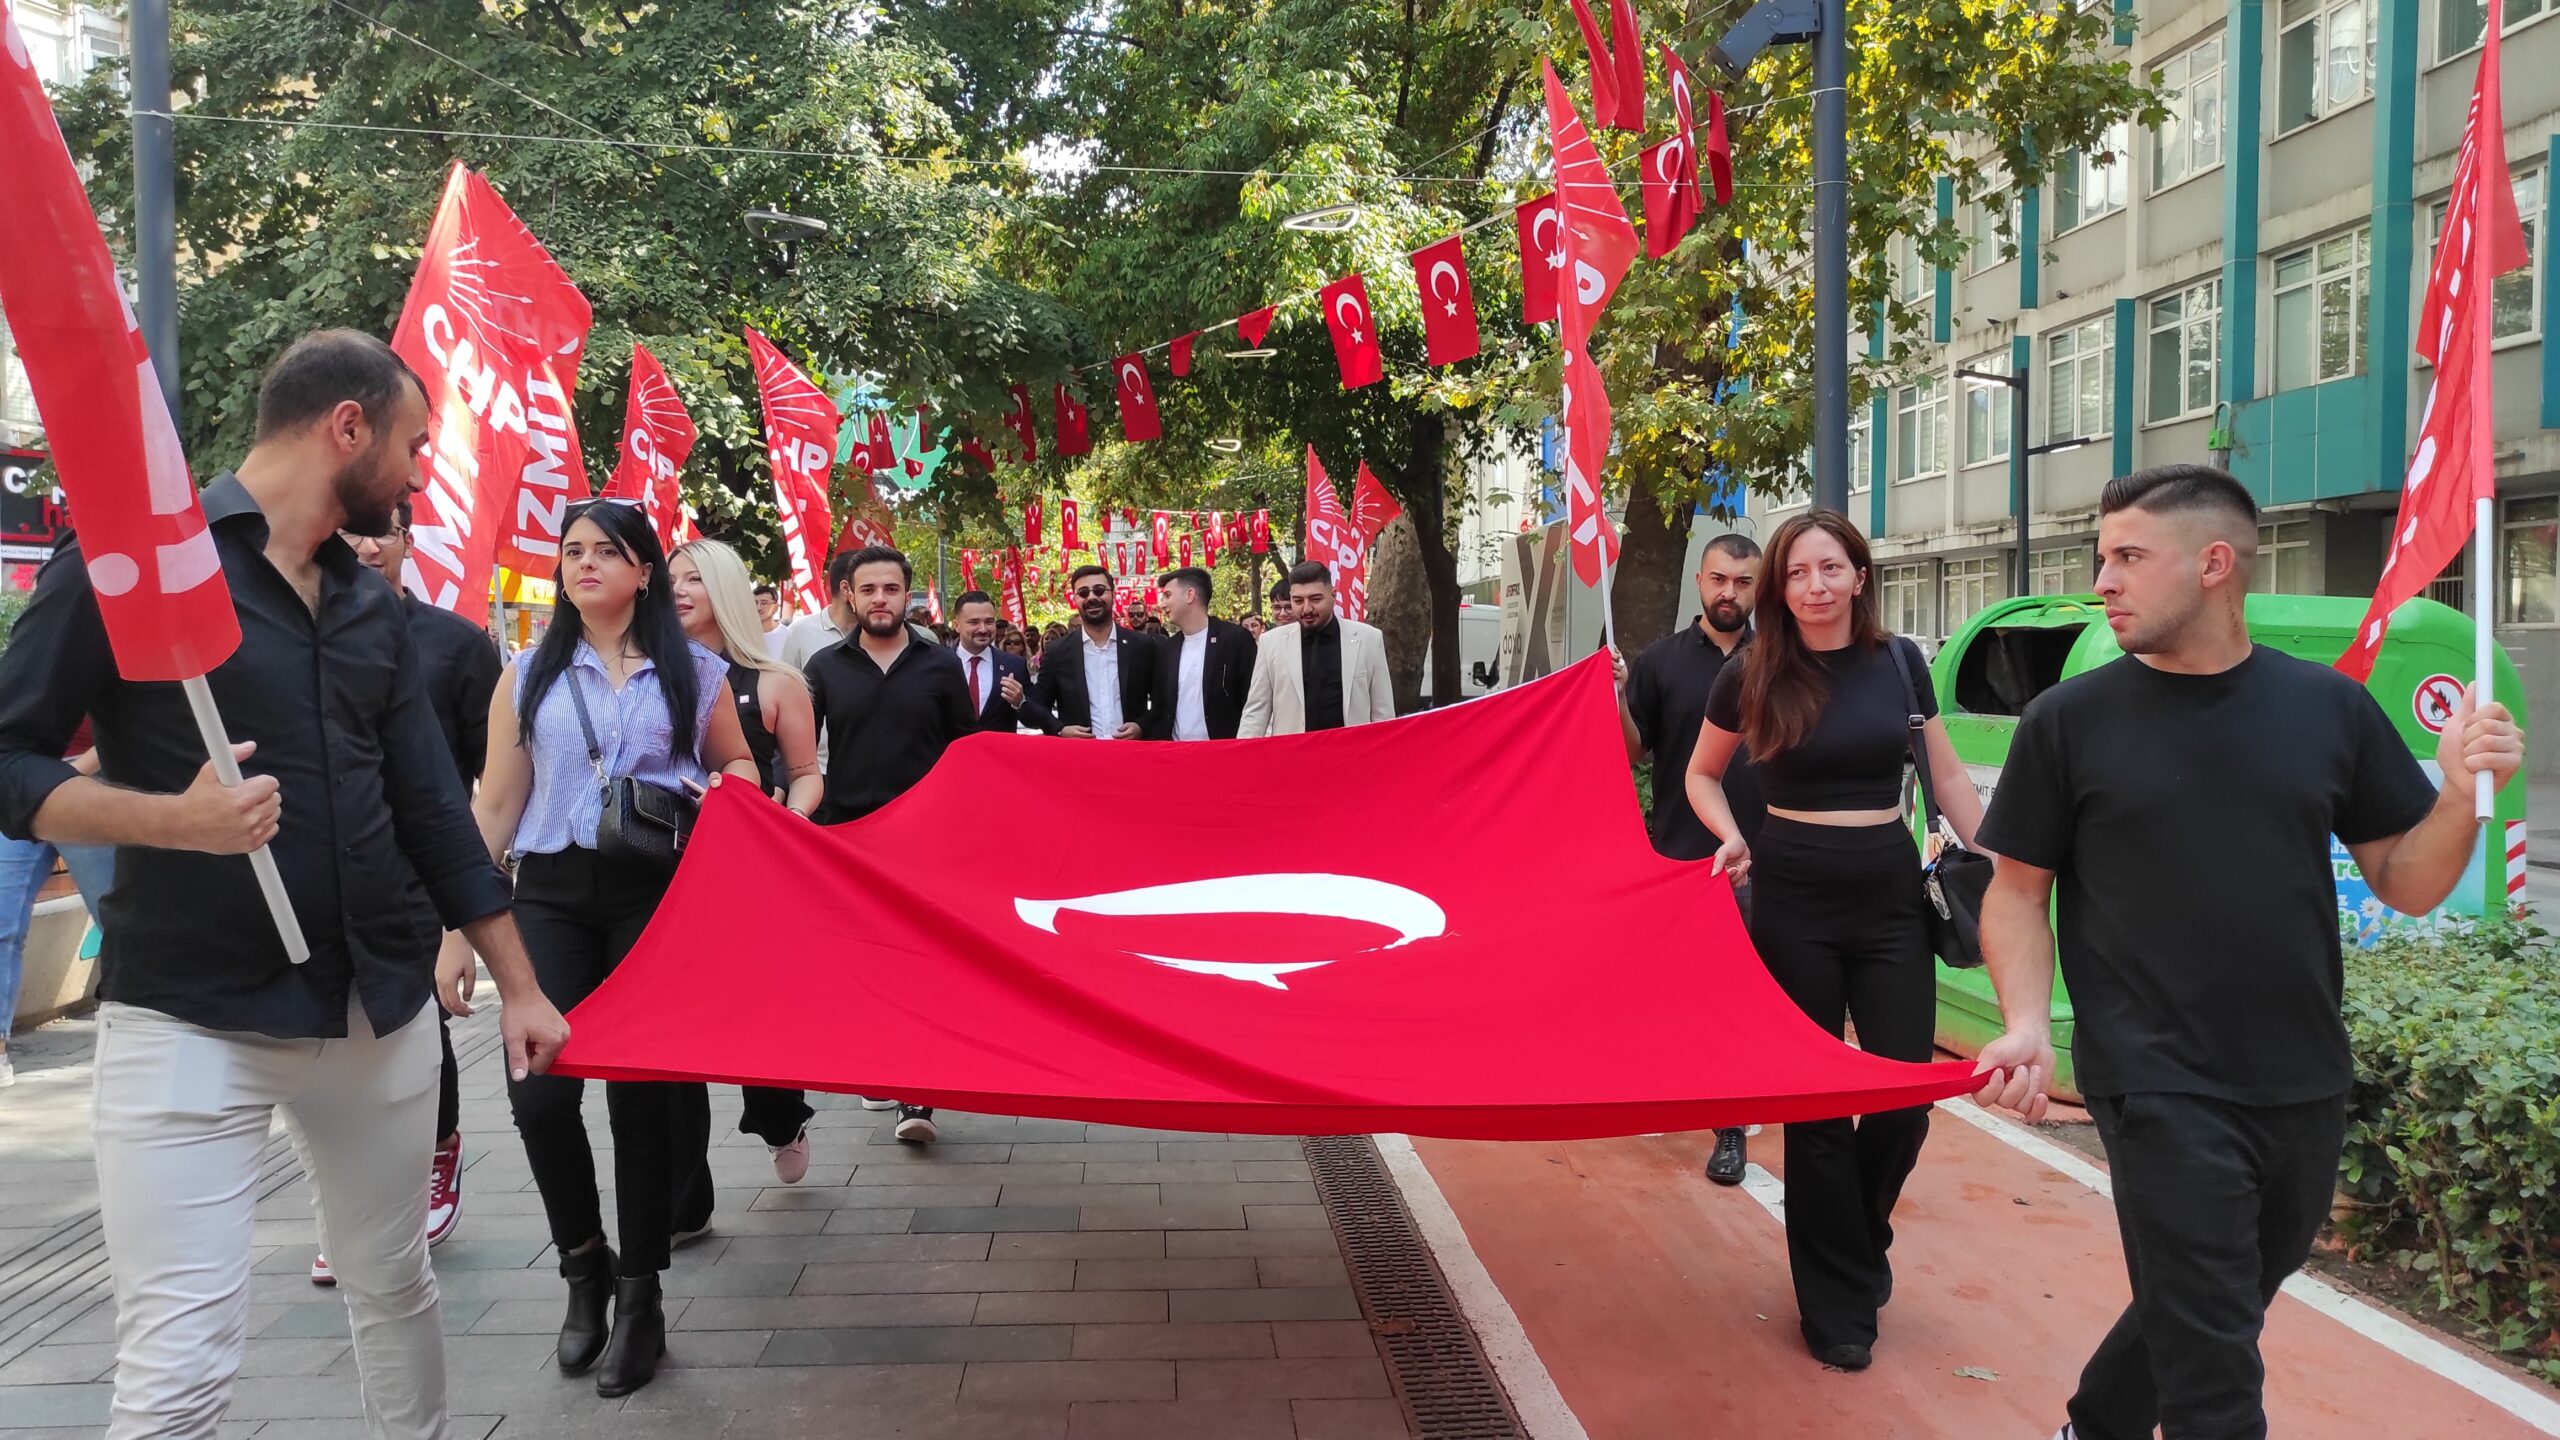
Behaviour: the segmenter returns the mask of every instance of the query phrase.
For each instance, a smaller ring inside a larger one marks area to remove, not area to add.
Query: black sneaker
[[[1826,1368],[1851,1373],[1862,1371],[1872,1364],[1872,1354],[1869,1346],[1850,1343],[1813,1348],[1813,1357]]]
[[[1744,1127],[1718,1129],[1714,1149],[1705,1167],[1705,1176],[1713,1182],[1723,1186],[1738,1186],[1745,1177],[1748,1162],[1745,1142],[1746,1132]]]
[[[938,1132],[933,1119],[933,1110],[929,1107],[900,1104],[899,1109],[900,1118],[894,1130],[895,1137],[898,1141],[913,1143],[929,1143],[938,1139]]]

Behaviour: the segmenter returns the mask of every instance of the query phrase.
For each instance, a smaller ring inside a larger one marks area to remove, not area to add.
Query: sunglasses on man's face
[[[1107,588],[1085,587],[1073,591],[1075,597],[1081,600],[1094,599],[1106,599],[1110,597],[1111,591]]]

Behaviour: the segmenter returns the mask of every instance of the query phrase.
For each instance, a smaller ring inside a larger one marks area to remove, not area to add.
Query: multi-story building
[[[2170,120],[2149,132],[2120,129],[2108,155],[2066,155],[2049,181],[2010,198],[2017,254],[2004,259],[1991,207],[1940,206],[1976,243],[1953,270],[1922,266],[1905,247],[1895,283],[1931,317],[1919,360],[1852,415],[1850,512],[1872,537],[1886,623],[1914,636],[1939,637],[2015,587],[2012,488],[2023,466],[2030,496],[2029,585],[2039,594],[2085,590],[2092,582],[2097,493],[2110,476],[2174,460],[2225,463],[2265,507],[2257,589],[2292,593],[2371,594],[2430,379],[2411,353],[2416,322],[2491,2],[2502,14],[2505,141],[2531,258],[2496,284],[2494,376],[2499,503],[2492,613],[2538,708],[2560,714],[2560,435],[2560,368],[2545,363],[2546,339],[2560,334],[2544,220],[2560,139],[2560,0],[2145,0],[2120,10],[2119,46],[2169,91]],[[2028,374],[2029,446],[2084,439],[2085,447],[2031,458],[2011,452],[2011,388],[1960,380],[1957,370]],[[1762,531],[1805,503],[1799,496],[1751,504]],[[2467,559],[2433,593],[2450,604],[2468,604]]]

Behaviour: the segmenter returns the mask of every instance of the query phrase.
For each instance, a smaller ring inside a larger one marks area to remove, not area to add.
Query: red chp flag
[[[1043,506],[1040,497],[1034,496],[1025,502],[1023,511],[1024,547],[1036,550],[1042,541]]]
[[[565,472],[576,445],[566,428],[567,392],[560,361],[571,377],[589,318],[585,300],[482,176],[457,163],[450,173],[391,346],[424,380],[430,408],[429,485],[413,499],[412,549],[404,576],[409,589],[432,604],[470,616],[485,607],[502,540],[521,553],[528,527],[547,519],[552,549],[540,566],[556,562],[557,521],[573,483],[583,496],[583,465],[573,482]],[[522,501],[542,514],[520,526],[518,486],[531,477],[537,488]]]
[[[813,612],[827,604],[820,551],[833,526],[828,499],[831,466],[840,418],[827,395],[753,328],[745,332],[759,390],[778,513],[790,569],[788,581],[794,603],[805,612]]]
[[[1586,585],[1598,586],[1607,566],[1616,562],[1619,540],[1600,499],[1599,480],[1611,440],[1613,418],[1611,406],[1596,366],[1581,347],[1569,347],[1564,354],[1562,405],[1565,435],[1564,477],[1567,494],[1567,519],[1575,575]]]
[[[1354,271],[1323,287],[1319,293],[1327,326],[1331,332],[1344,389],[1356,389],[1384,378],[1378,332],[1362,276]]]
[[[1121,356],[1113,362],[1116,395],[1125,439],[1132,443],[1151,442],[1161,437],[1161,419],[1143,354],[1132,353]]]
[[[976,550],[964,548],[961,552],[961,563],[963,567],[964,590],[974,590],[978,588],[975,572],[975,567],[978,556]]]
[[[1357,467],[1357,480],[1351,513],[1353,522],[1366,543],[1373,543],[1386,526],[1405,512],[1363,461]]]
[[[1439,367],[1474,357],[1480,351],[1480,335],[1461,236],[1453,235],[1411,255],[1423,319],[1428,365]]]
[[[1060,501],[1060,516],[1061,548],[1064,553],[1085,549],[1079,532],[1079,511],[1078,502],[1070,497]]]
[[[537,295],[537,313],[547,327],[537,338],[546,356],[528,375],[526,387],[528,460],[519,478],[510,524],[500,540],[498,563],[519,573],[556,572],[566,508],[591,494],[570,400],[591,316],[586,300],[546,254],[543,258],[551,279]]]
[[[1613,179],[1599,158],[1590,135],[1551,64],[1542,61],[1555,174],[1564,280],[1556,295],[1561,336],[1567,350],[1585,348],[1601,312],[1632,265],[1637,249],[1633,226],[1619,200]]]
[[[894,518],[881,498],[875,485],[868,478],[861,480],[862,494],[851,506],[846,520],[831,549],[831,553],[841,553],[875,545],[895,548],[896,542]]]
[[[1074,457],[1090,453],[1089,409],[1076,399],[1064,383],[1054,387],[1054,417],[1055,453],[1061,457]]]
[[[1020,551],[1009,547],[1001,566],[1002,584],[1002,607],[1005,618],[1017,626],[1027,625],[1027,611],[1023,590],[1023,564]]]
[[[604,494],[611,498],[640,501],[649,516],[663,548],[673,549],[686,522],[679,478],[698,432],[660,363],[644,345],[634,343],[620,459]]]
[[[1013,406],[1007,413],[1005,423],[1021,443],[1020,464],[1031,464],[1038,459],[1038,445],[1031,407],[1030,387],[1021,383],[1011,386]]]
[[[13,217],[0,231],[0,295],[75,522],[81,554],[120,675],[135,681],[177,681],[204,676],[237,650],[242,631],[156,374],[24,41],[8,11],[0,8],[0,150],[13,155]]]
[[[1559,278],[1566,261],[1556,197],[1553,193],[1522,204],[1515,209],[1522,282],[1522,322],[1535,325],[1557,319]]]
[[[2503,141],[2499,26],[2489,25],[2436,255],[2418,326],[2416,353],[2433,367],[2433,379],[2377,590],[2356,638],[2335,667],[2358,680],[2368,679],[2396,608],[2423,591],[2460,552],[2475,523],[2479,504],[2494,497],[2491,361],[2493,279],[2524,264],[2527,258]]]
[[[1351,514],[1345,510],[1311,444],[1307,451],[1307,472],[1304,513],[1306,518],[1306,558],[1326,563],[1337,595],[1337,606],[1344,619],[1365,620],[1365,587],[1366,543]]]

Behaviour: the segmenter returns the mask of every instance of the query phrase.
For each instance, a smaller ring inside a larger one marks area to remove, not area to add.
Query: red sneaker
[[[460,1140],[457,1134],[435,1148],[431,1160],[427,1239],[430,1246],[440,1245],[458,1229],[462,1205]]]
[[[336,1281],[328,1261],[324,1253],[315,1253],[310,1268],[310,1281],[316,1287],[335,1287]]]

